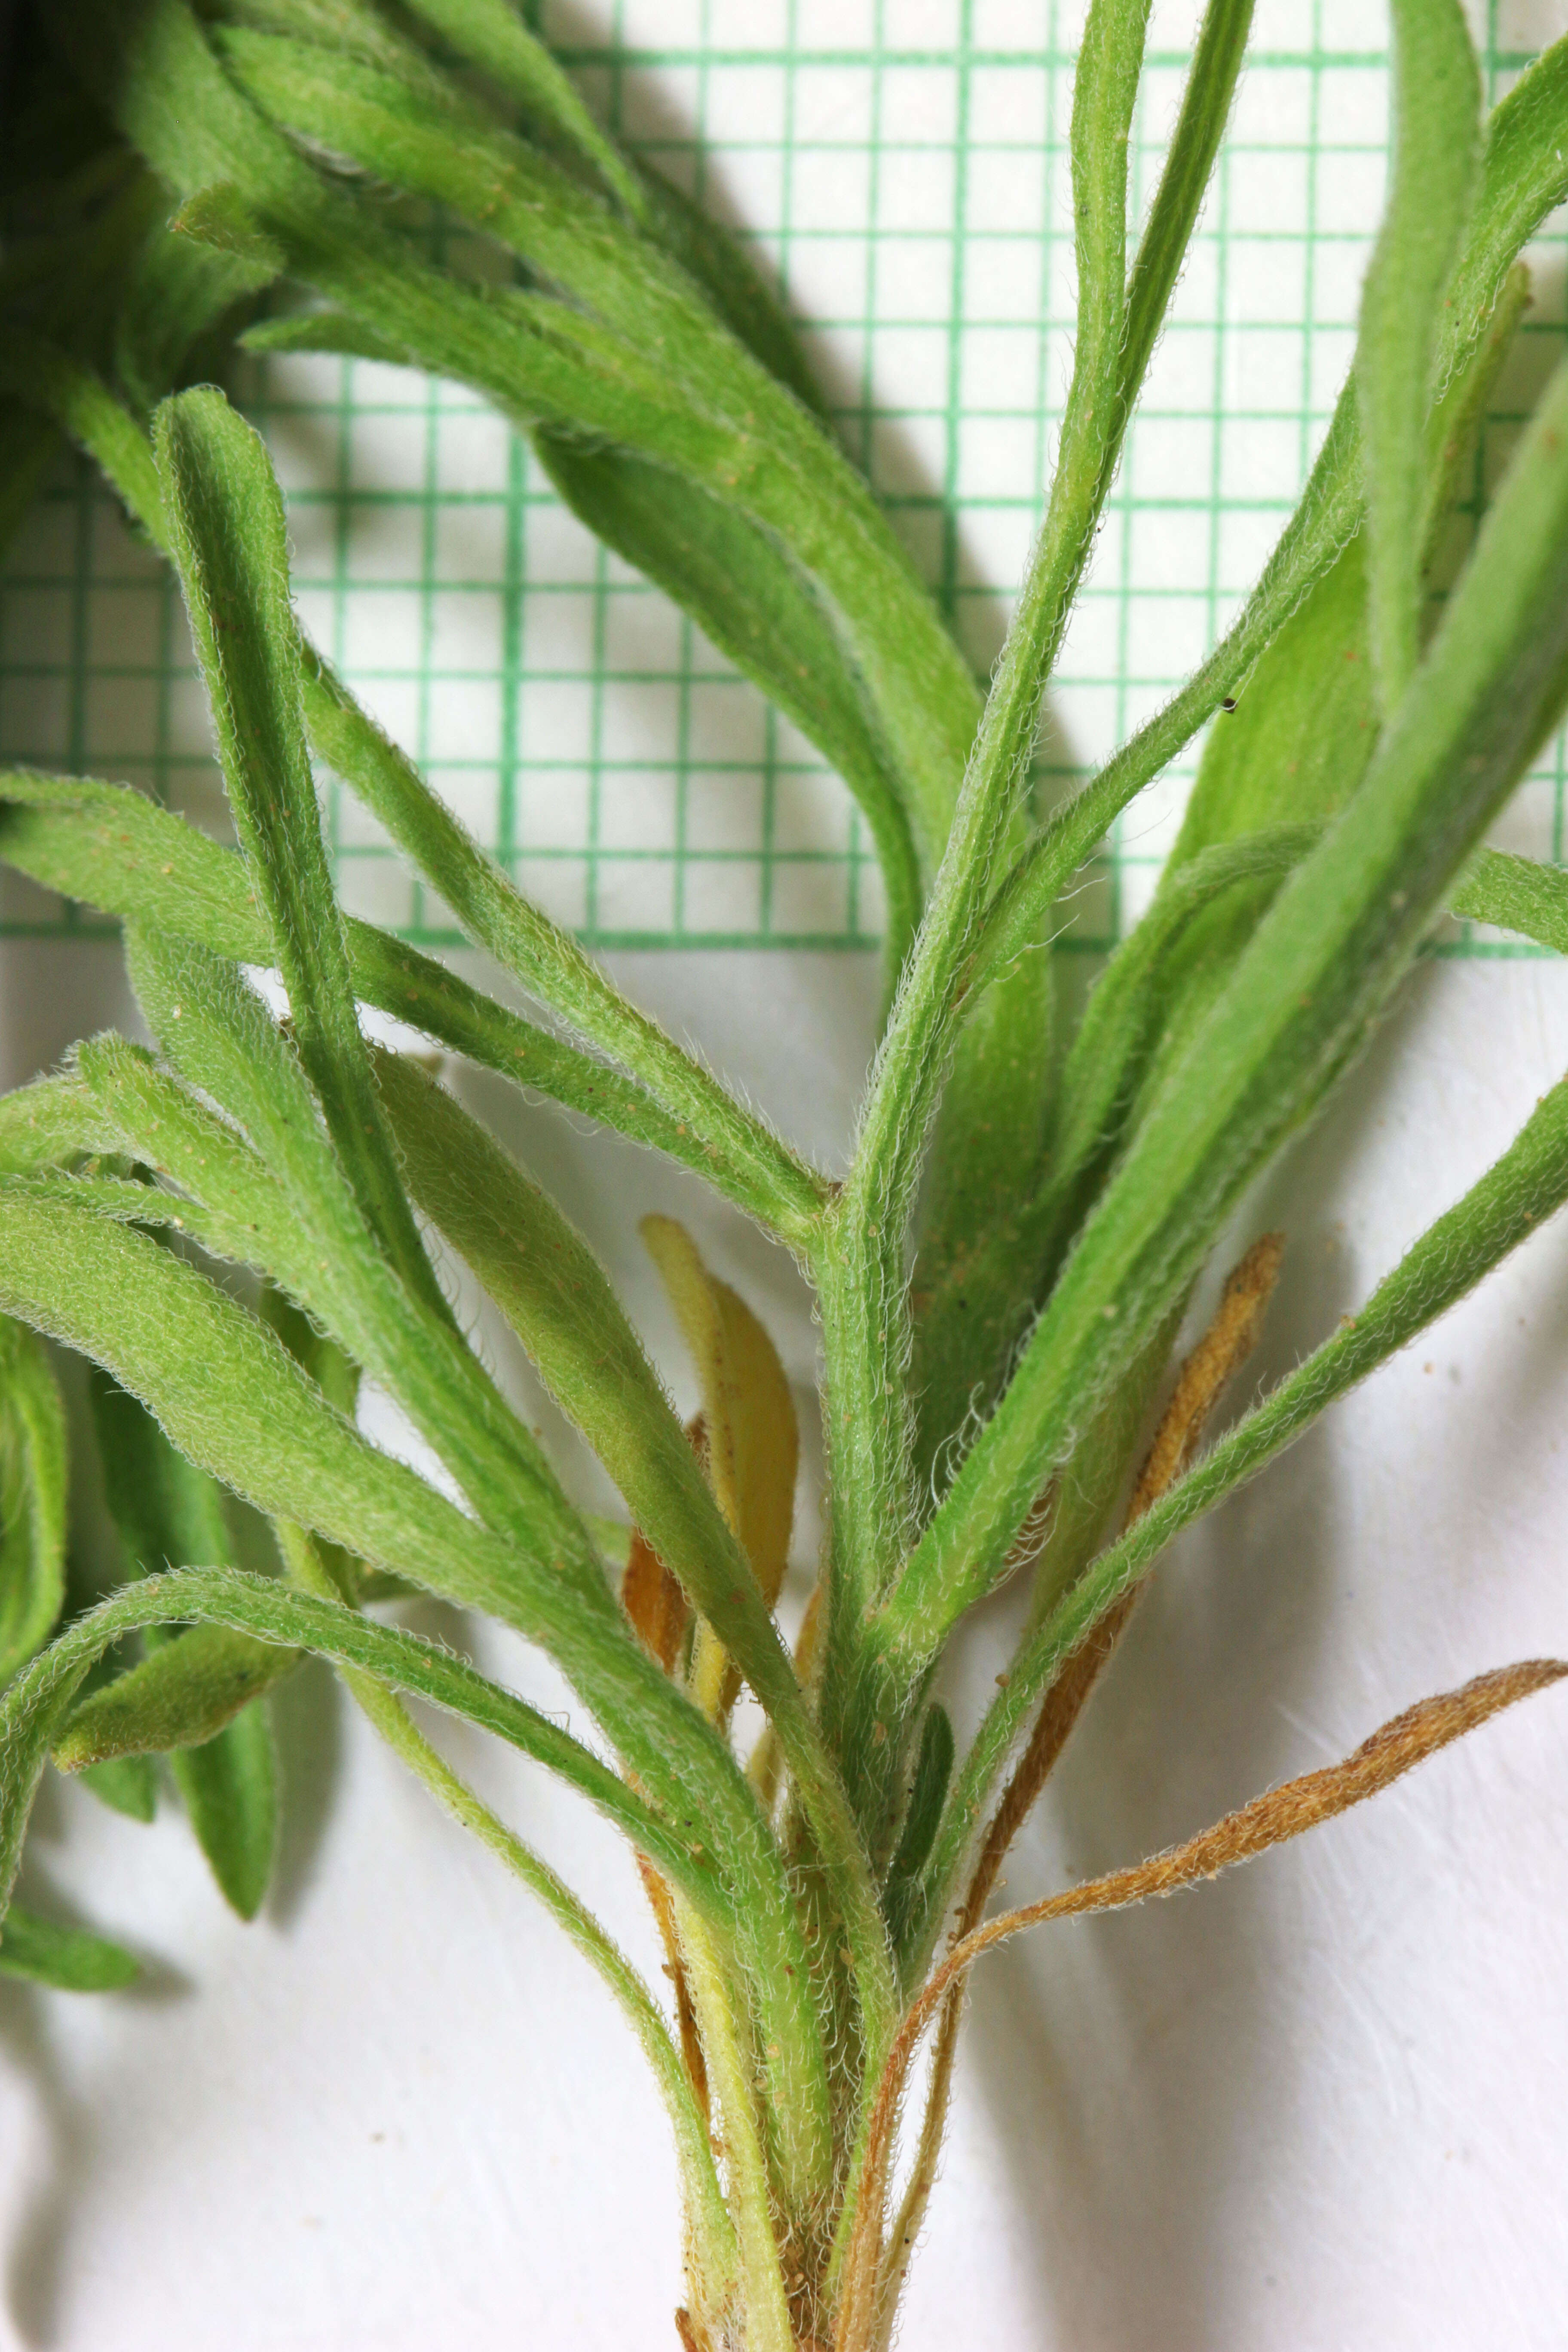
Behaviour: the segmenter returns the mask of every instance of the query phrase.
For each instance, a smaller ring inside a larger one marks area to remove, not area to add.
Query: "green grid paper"
[[[656,593],[601,551],[561,509],[523,448],[468,394],[394,369],[300,357],[258,366],[242,395],[270,439],[289,499],[300,602],[308,625],[522,887],[596,946],[870,946],[880,924],[879,880],[848,797],[807,747]],[[609,121],[756,244],[793,294],[839,419],[978,667],[993,660],[1038,511],[1071,351],[1071,258],[1065,139],[1079,11],[1024,0],[605,0],[542,11],[543,26]],[[1108,513],[1089,586],[1061,661],[1042,766],[1056,789],[1106,754],[1180,682],[1225,625],[1294,501],[1343,373],[1383,178],[1387,87],[1383,14],[1346,0],[1260,0],[1250,62],[1218,174]],[[222,817],[199,693],[172,588],[82,467],[69,468],[41,499],[0,581],[0,757],[132,780],[213,824]],[[1145,903],[1193,773],[1193,754],[1125,817],[1074,905],[1069,945],[1102,948]],[[347,905],[431,945],[456,942],[449,917],[405,872],[349,797],[330,792],[331,827]],[[1537,253],[1537,304],[1477,459],[1492,470],[1563,338],[1563,236]],[[1157,5],[1133,158],[1135,201],[1150,196],[1191,46],[1193,10]],[[1563,22],[1561,9],[1494,0],[1476,24],[1493,99]],[[1500,839],[1562,861],[1564,753],[1557,742],[1519,793]],[[46,935],[76,926],[74,911],[11,879],[0,898],[0,930]],[[1455,953],[1521,951],[1456,931]]]

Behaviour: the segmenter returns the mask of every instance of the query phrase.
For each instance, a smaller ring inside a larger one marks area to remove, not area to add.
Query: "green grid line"
[[[577,531],[531,457],[466,394],[362,362],[262,365],[242,389],[284,470],[308,621],[520,881],[596,946],[872,946],[880,887],[854,805],[813,754],[653,592]],[[787,289],[824,358],[831,407],[979,668],[989,665],[1044,491],[1069,350],[1066,131],[1074,43],[1063,0],[952,0],[941,42],[901,0],[846,0],[830,42],[811,0],[780,0],[764,46],[738,39],[738,0],[599,0],[604,41],[588,40],[574,0],[566,57],[607,119],[740,229]],[[1047,793],[1082,772],[1183,677],[1226,621],[1292,502],[1332,403],[1373,217],[1387,55],[1346,44],[1325,0],[1263,0],[1240,108],[1061,664],[1039,772]],[[152,572],[83,467],[53,483],[0,580],[0,756],[126,776],[212,821],[220,804],[192,700],[193,667],[171,584]],[[1099,952],[1142,906],[1173,833],[1198,747],[1118,827],[1075,902],[1065,949]],[[352,800],[328,782],[329,834],[348,904],[434,946],[458,943],[444,909],[427,900]],[[1158,5],[1132,156],[1135,200],[1151,195],[1188,48],[1190,10]],[[1562,861],[1568,827],[1561,739],[1523,788],[1507,824],[1509,845]],[[0,933],[34,937],[103,927],[9,884],[0,898]],[[1521,337],[1521,373],[1533,380],[1541,341],[1560,344],[1564,236],[1552,233],[1543,302]],[[1501,39],[1500,0],[1487,0],[1482,55],[1494,99],[1530,55]],[[1525,409],[1505,384],[1478,448],[1472,499]],[[1444,951],[1488,957],[1529,952],[1463,928]],[[1190,454],[1146,480],[1140,436]],[[662,14],[695,37],[650,39]],[[141,614],[132,639],[105,616]]]

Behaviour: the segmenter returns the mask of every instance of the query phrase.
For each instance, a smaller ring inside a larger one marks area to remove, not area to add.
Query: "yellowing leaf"
[[[788,1382],[776,1351],[761,1322],[736,1292],[709,1272],[686,1230],[668,1217],[648,1216],[638,1228],[658,1266],[700,1378],[708,1453],[709,1476],[725,1519],[745,1550],[770,1608],[777,1600],[788,1556],[798,1457],[798,1430]]]

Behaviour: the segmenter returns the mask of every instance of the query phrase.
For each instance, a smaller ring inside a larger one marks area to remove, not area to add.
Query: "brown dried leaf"
[[[855,2326],[878,2293],[878,2244],[893,2130],[910,2063],[925,2027],[982,1954],[1029,1927],[1058,1918],[1129,1906],[1205,1879],[1311,1829],[1379,1792],[1436,1751],[1485,1722],[1491,1715],[1568,1676],[1568,1662],[1531,1660],[1481,1675],[1457,1690],[1419,1702],[1384,1725],[1342,1762],[1300,1776],[1255,1799],[1189,1841],[1144,1861],[1003,1915],[958,1941],[905,2016],[888,2056],[867,2137],[858,2219],[846,2262],[846,2298],[856,2305]]]
[[[1190,1465],[1211,1412],[1223,1391],[1256,1347],[1266,1309],[1277,1282],[1284,1248],[1284,1234],[1271,1232],[1255,1243],[1227,1278],[1216,1313],[1203,1339],[1183,1363],[1173,1391],[1135,1486],[1128,1513],[1129,1525],[1142,1516]]]
[[[689,1607],[679,1581],[662,1563],[639,1530],[634,1528],[622,1587],[623,1602],[637,1632],[667,1675],[673,1673],[680,1654]]]

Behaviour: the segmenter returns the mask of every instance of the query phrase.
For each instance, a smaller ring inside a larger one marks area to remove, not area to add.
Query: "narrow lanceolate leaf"
[[[925,1877],[923,1914],[927,1943],[935,1936],[963,1854],[1009,1749],[1065,1661],[1135,1586],[1178,1534],[1289,1445],[1322,1412],[1443,1315],[1568,1200],[1568,1084],[1566,1079],[1546,1094],[1508,1151],[1466,1196],[1426,1232],[1365,1304],[1174,1484],[1040,1619],[1019,1651],[962,1766]]]
[[[935,1129],[922,1192],[922,1229],[913,1283],[914,1473],[919,1489],[939,1491],[948,1468],[942,1449],[969,1410],[987,1410],[1036,1301],[1029,1276],[1040,1248],[1036,1204],[1052,1068],[1050,958],[1043,952],[1043,926],[1015,942],[1021,954],[1003,982],[981,990],[976,973],[963,989],[968,1018]],[[1230,107],[1252,16],[1252,0],[1209,0],[1187,79],[1182,110],[1127,285],[1114,415],[1105,443],[1105,467],[1112,467],[1188,247]],[[1085,287],[1087,304],[1102,304],[1116,294],[1109,268]],[[1103,121],[1090,130],[1090,146],[1102,147]]]
[[[52,418],[62,433],[90,451],[121,495],[132,515],[160,548],[165,544],[156,471],[144,429],[95,373],[58,345],[8,323],[5,351],[0,356],[0,384],[15,399]]]
[[[153,1412],[181,1453],[270,1516],[289,1516],[423,1583],[455,1581],[451,1596],[516,1619],[530,1574],[504,1547],[487,1548],[479,1531],[404,1466],[375,1452],[333,1411],[267,1329],[194,1269],[139,1234],[112,1225],[22,1179],[0,1181],[0,1304],[102,1364]],[[459,1564],[466,1556],[479,1570],[471,1578]]]
[[[539,436],[538,454],[560,493],[595,535],[686,606],[708,635],[823,752],[853,793],[874,839],[887,898],[884,957],[890,985],[901,968],[919,917],[922,888],[919,855],[900,783],[834,623],[805,572],[774,537],[735,511],[627,453],[591,449],[567,439]]]
[[[85,1703],[89,1709],[108,1710],[121,1732],[118,1744],[78,1748],[79,1765],[166,1747],[181,1797],[221,1892],[242,1918],[255,1917],[266,1893],[279,1830],[277,1766],[269,1720],[256,1697],[295,1660],[230,1629],[205,1629],[200,1636],[170,1639],[149,1628],[153,1654],[144,1664]],[[214,1478],[182,1457],[141,1402],[95,1367],[92,1382],[93,1414],[105,1496],[130,1572],[142,1578],[172,1567],[233,1567],[235,1555],[222,1491]],[[125,1736],[139,1717],[142,1737]]]
[[[1170,1055],[1173,1033],[1184,1043],[1192,1026],[1194,1000],[1204,1009],[1222,986],[1236,946],[1247,937],[1292,867],[1321,837],[1321,826],[1279,825],[1204,852],[1185,865],[1115,953],[1092,992],[1063,1070],[1047,1180],[1040,1188],[1032,1231],[1047,1280],[1158,1076],[1157,1054]]]
[[[874,2031],[885,2031],[891,1983],[881,1926],[845,1798],[769,1608],[601,1268],[564,1221],[467,1114],[416,1068],[388,1056],[382,1081],[415,1196],[515,1326],[559,1403],[586,1433],[662,1560],[677,1574],[777,1727],[840,1904]],[[797,2117],[815,2135],[821,2116]],[[647,1652],[638,1649],[652,1673],[660,1671]]]
[[[1246,682],[1236,709],[1212,729],[1178,840],[1155,896],[1155,915],[1187,890],[1186,867],[1208,848],[1260,835],[1277,825],[1325,821],[1344,805],[1360,785],[1377,744],[1378,722],[1370,656],[1366,572],[1367,536],[1363,531],[1349,545],[1282,628]],[[1506,281],[1489,329],[1444,391],[1428,421],[1421,541],[1427,552],[1448,509],[1486,404],[1529,297],[1527,274],[1518,267]],[[1234,888],[1188,926],[1164,972],[1158,1045],[1147,1078],[1151,1090],[1188,1043],[1272,897],[1267,887]]]
[[[636,1066],[651,1053],[668,1104],[489,1001],[414,950],[353,919],[344,930],[355,989],[364,998],[497,1069],[689,1164],[764,1222],[809,1220],[821,1196],[817,1181],[619,994],[570,938],[512,891],[311,646],[303,645],[303,706],[313,740],[481,941],[598,1045]],[[18,774],[0,793],[0,854],[48,887],[245,960],[271,960],[278,913],[237,861],[116,786]],[[863,720],[851,674],[840,678],[836,639],[786,566],[759,538],[747,557],[763,603],[744,627],[768,645],[816,712],[828,755],[852,768],[887,863],[893,924],[913,922],[909,845]],[[78,362],[43,342],[16,372],[20,390],[93,456],[154,545],[173,551],[155,459],[136,419]],[[58,824],[71,784],[94,820],[79,836]],[[668,500],[645,479],[637,505],[666,511]],[[713,566],[700,526],[690,553],[706,577]],[[716,532],[725,549],[751,529],[736,517]],[[289,695],[289,660],[279,654],[281,692]],[[290,713],[283,712],[284,749],[291,743]],[[309,824],[301,796],[295,820]]]
[[[532,124],[585,163],[635,218],[642,210],[642,187],[631,165],[597,123],[560,65],[508,0],[411,0],[411,13],[438,33],[455,52],[483,70],[499,89],[525,110]]]
[[[262,269],[236,257],[219,254],[176,235],[161,220],[137,254],[116,321],[112,373],[144,415],[178,383],[201,373],[207,351],[234,330],[270,280]]]
[[[121,1153],[182,1190],[140,1187],[142,1209],[135,1221],[188,1231],[212,1255],[266,1272],[319,1311],[328,1311],[333,1295],[308,1232],[294,1213],[286,1191],[233,1125],[143,1050],[110,1033],[81,1044],[70,1076],[52,1082],[72,1099],[85,1097],[98,1129],[93,1149]],[[16,1137],[12,1154],[19,1164],[23,1137]],[[100,1181],[90,1188],[100,1202],[106,1189]]]
[[[871,1221],[901,1235],[963,994],[957,984],[1034,748],[1042,698],[1116,458],[1119,386],[1126,326],[1127,145],[1142,62],[1147,9],[1099,0],[1090,11],[1075,85],[1072,141],[1079,320],[1073,373],[1047,517],[984,713],[939,876],[873,1082],[849,1196],[866,1192]]]
[[[977,711],[972,681],[899,543],[860,479],[805,410],[734,346],[752,391],[730,416],[713,422],[694,400],[689,383],[641,352],[637,341],[566,304],[509,288],[476,289],[425,263],[337,183],[314,171],[221,73],[190,10],[178,0],[152,0],[133,13],[74,0],[68,12],[71,52],[154,169],[187,196],[232,181],[230,210],[283,245],[294,271],[347,310],[375,348],[477,384],[515,421],[630,449],[686,477],[781,535],[841,614],[922,834],[922,853],[934,867]]]
[[[1118,398],[1126,318],[1127,146],[1142,58],[1148,7],[1096,0],[1089,13],[1075,84],[1071,138],[1079,311],[1074,366],[1046,517],[973,749],[944,853],[871,1079],[853,1166],[826,1230],[817,1268],[829,1387],[825,1424],[831,1451],[835,1500],[824,1713],[844,1748],[847,1783],[867,1799],[871,1821],[887,1811],[900,1759],[889,1722],[867,1723],[851,1738],[839,1719],[862,1622],[891,1587],[915,1532],[914,1425],[904,1379],[909,1333],[904,1259],[919,1178],[963,1013],[963,977],[1033,757],[1043,698],[1113,470],[1119,444]]]
[[[477,943],[483,946],[528,990],[637,1079],[672,1118],[688,1126],[714,1166],[729,1171],[729,1189],[753,1214],[791,1238],[803,1239],[814,1230],[827,1192],[824,1182],[645,1014],[628,1002],[574,940],[522,897],[428,787],[405,754],[367,718],[330,669],[307,655],[304,703],[312,742],[378,819]]]
[[[157,1787],[155,1766],[151,1755],[114,1758],[85,1769],[80,1775],[82,1785],[109,1808],[129,1819],[146,1823],[156,1818]]]
[[[172,541],[207,689],[229,803],[258,895],[268,915],[277,961],[288,991],[297,1046],[363,1215],[414,1297],[437,1317],[448,1313],[400,1184],[359,1026],[343,934],[323,842],[302,720],[299,637],[289,597],[287,530],[281,497],[260,438],[216,390],[197,389],[164,404],[156,422],[156,448]]]
[[[1363,446],[1352,385],[1347,384],[1300,504],[1237,620],[1189,682],[1059,810],[1009,876],[998,913],[997,948],[1004,960],[1026,945],[1039,919],[1124,806],[1173,761],[1227,695],[1237,692],[1264,650],[1352,538],[1363,518]],[[1488,126],[1479,186],[1455,268],[1442,323],[1436,377],[1440,383],[1465,369],[1495,320],[1510,273],[1525,244],[1554,208],[1568,197],[1568,37],[1563,37],[1531,67],[1493,112]]]
[[[700,1840],[743,1887],[758,1992],[788,2063],[815,2065],[819,2100],[803,2124],[825,2129],[826,2095],[801,1939],[781,1866],[744,1780],[717,1735],[644,1652],[595,1565],[585,1579],[550,1544],[498,1541],[400,1464],[374,1452],[323,1398],[268,1328],[163,1248],[23,1180],[0,1180],[0,1307],[16,1311],[106,1367],[154,1412],[178,1450],[272,1517],[296,1520],[351,1551],[462,1604],[486,1608],[541,1643],[561,1666],[643,1786]],[[56,1650],[0,1774],[23,1811],[91,1657]],[[833,1791],[807,1738],[795,1740],[799,1778],[816,1769],[830,1811]],[[218,1621],[287,1642],[290,1633],[216,1612]],[[0,1836],[0,1886],[8,1885],[16,1857]]]
[[[241,1120],[283,1194],[300,1236],[292,1239],[252,1178],[229,1189],[245,1202],[263,1244],[262,1265],[314,1311],[404,1405],[490,1527],[523,1538],[543,1531],[584,1582],[597,1583],[590,1546],[539,1445],[505,1402],[447,1315],[428,1314],[386,1264],[355,1199],[293,1047],[234,966],[192,945],[137,928],[127,940],[128,968],[148,1023],[179,1073]],[[199,1197],[206,1178],[189,1154],[174,1165],[180,1181]],[[174,1153],[155,1131],[149,1140],[155,1165]],[[214,1156],[224,1174],[233,1151]]]
[[[273,952],[267,920],[252,894],[243,860],[130,787],[21,771],[0,772],[0,858],[61,894],[201,945],[233,961],[266,964]],[[486,996],[427,956],[355,918],[345,930],[357,996],[527,1089],[535,1090],[703,1171],[724,1191],[723,1175],[699,1139],[629,1079]]]
[[[645,1983],[590,1911],[539,1855],[519,1840],[450,1769],[416,1725],[404,1700],[374,1678],[352,1667],[342,1669],[345,1683],[364,1716],[388,1746],[460,1824],[479,1838],[539,1898],[622,2004],[666,2097],[680,2158],[689,2225],[697,2228],[702,2259],[722,2266],[731,2233],[718,2185],[710,2137],[693,2095],[692,2082],[675,2050],[667,2026]],[[336,1598],[330,1570],[309,1538],[285,1526],[278,1531],[290,1577],[304,1590],[330,1601]],[[644,1859],[641,1867],[662,1890],[665,1885]]]
[[[821,407],[821,395],[784,307],[738,245],[680,191],[647,167],[633,163],[598,125],[564,72],[508,0],[413,0],[412,14],[437,31],[455,54],[480,68],[494,86],[524,110],[529,131],[563,159],[590,172],[629,218],[658,241],[699,281],[732,333],[809,407]]]
[[[0,1974],[36,1982],[56,1990],[86,1992],[121,1990],[133,1982],[140,1973],[140,1964],[124,1948],[86,1930],[60,1926],[12,1904],[0,1927]]]
[[[1126,333],[1122,362],[1121,401],[1128,410],[1134,404],[1186,254],[1229,113],[1253,17],[1253,0],[1209,0],[1197,38],[1176,126],[1148,221],[1141,237],[1128,288]]]
[[[1058,1458],[1069,1424],[1127,1362],[1186,1283],[1226,1205],[1293,1120],[1305,1114],[1351,1055],[1518,773],[1548,708],[1558,708],[1568,626],[1568,372],[1554,378],[1493,505],[1399,724],[1388,730],[1367,781],[1321,843],[1295,870],[1244,953],[1225,992],[1151,1107],[1048,1303],[1008,1392],[973,1448],[916,1556],[894,1613],[910,1633],[919,1620],[936,1640],[960,1594],[986,1588]]]
[[[7,1318],[0,1318],[0,1684],[4,1684],[46,1642],[64,1602],[67,1519],[67,1443],[63,1409],[45,1349],[31,1331]]]
[[[630,1790],[622,1778],[550,1718],[477,1673],[448,1650],[398,1629],[379,1625],[338,1603],[292,1591],[274,1580],[227,1570],[177,1570],[140,1580],[79,1619],[12,1685],[0,1705],[0,1853],[22,1833],[32,1798],[23,1777],[32,1749],[59,1718],[92,1659],[126,1633],[162,1622],[219,1625],[353,1668],[467,1719],[543,1763],[589,1798],[710,1917],[727,1925],[731,1910],[710,1864],[696,1857],[688,1838],[676,1834]]]
[[[583,1433],[622,1492],[634,1520],[739,1659],[764,1705],[775,1705],[785,1675],[792,1705],[799,1706],[798,1685],[757,1583],[602,1266],[557,1208],[443,1088],[407,1059],[388,1055],[379,1060],[381,1083],[414,1197],[513,1325],[555,1402]]]
[[[809,1224],[823,1199],[821,1183],[650,1022],[629,1006],[573,940],[517,895],[312,649],[303,648],[305,716],[317,749],[358,792],[475,937],[601,1047],[649,1078],[656,1100],[616,1071],[605,1071],[530,1024],[522,1024],[366,926],[350,923],[347,934],[359,991],[405,1019],[423,1021],[466,1052],[474,1046],[522,1083],[536,1084],[697,1167],[751,1213],[792,1233]],[[908,827],[893,800],[887,764],[861,712],[859,690],[827,621],[815,617],[812,592],[741,516],[709,528],[682,523],[681,542],[718,598],[714,554],[742,548],[761,604],[745,622],[709,597],[722,643],[726,626],[770,647],[764,660],[794,682],[791,708],[852,775],[885,860],[894,944],[907,936],[917,899]],[[155,544],[169,549],[169,527],[151,453],[136,421],[74,360],[46,347],[21,386],[92,454]],[[605,457],[595,479],[636,534],[638,512],[656,537],[676,528],[667,492],[646,478],[633,499]],[[12,820],[13,860],[56,887],[77,880],[35,819],[31,829]],[[178,932],[183,922],[151,906],[122,907],[111,861],[109,884],[74,892],[117,910],[144,912]],[[164,10],[177,48],[198,37],[174,5]],[[205,931],[205,942],[236,951]]]
[[[167,1759],[195,1833],[226,1900],[241,1918],[251,1921],[258,1913],[272,1875],[279,1830],[279,1762],[273,1730],[264,1698],[254,1698],[203,1743],[173,1748]],[[187,1636],[174,1643],[176,1653]],[[296,1660],[285,1653],[290,1669]]]
[[[1380,706],[1385,717],[1396,707],[1416,667],[1421,591],[1422,499],[1426,420],[1434,392],[1443,298],[1474,197],[1479,146],[1480,89],[1477,63],[1459,0],[1393,0],[1394,136],[1392,194],[1363,292],[1356,373],[1367,456],[1372,639]]]
[[[26,1173],[41,1168],[71,1164],[81,1156],[103,1148],[103,1118],[86,1091],[68,1078],[46,1078],[0,1096],[0,1174]]]
[[[152,1655],[80,1701],[54,1746],[54,1759],[62,1770],[76,1772],[110,1760],[201,1747],[229,1725],[247,1705],[296,1669],[301,1654],[219,1627],[201,1626],[156,1649]]]

